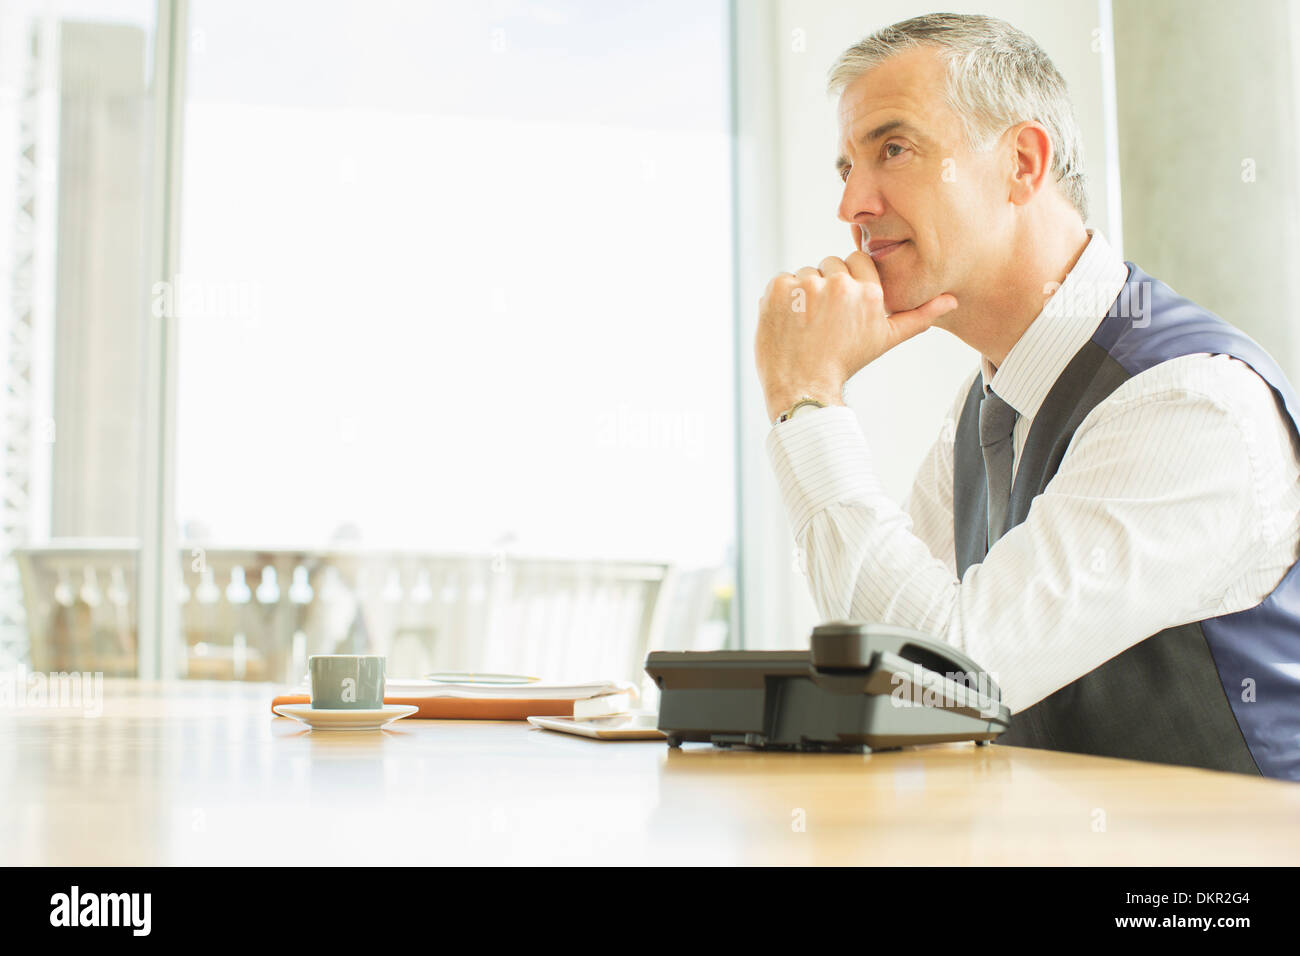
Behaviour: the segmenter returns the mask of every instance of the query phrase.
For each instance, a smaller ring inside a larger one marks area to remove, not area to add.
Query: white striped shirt
[[[1026,519],[997,541],[983,562],[956,578],[953,511],[953,442],[962,405],[976,375],[1019,412],[1013,434],[1014,462],[1017,466],[1033,419],[1059,373],[1091,336],[1126,280],[1127,269],[1098,231],[1089,229],[1090,241],[1067,277],[996,370],[986,361],[966,378],[902,508],[883,492],[856,415],[848,408],[807,409],[771,430],[767,444],[819,616],[899,624],[925,631],[959,648],[993,675],[1013,713],[1023,710],[1163,628],[1255,607],[1273,589],[1296,559],[1300,545],[1300,452],[1267,384],[1244,363],[1227,356],[1199,354],[1171,359],[1131,378],[1095,407],[1078,427],[1056,474],[1034,501]]]

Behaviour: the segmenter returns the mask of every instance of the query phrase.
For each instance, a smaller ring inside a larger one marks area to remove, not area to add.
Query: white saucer
[[[274,713],[301,721],[309,725],[313,731],[320,730],[378,730],[393,721],[410,715],[418,711],[417,706],[389,704],[377,709],[329,709],[313,708],[309,704],[293,705],[282,704],[273,707]]]

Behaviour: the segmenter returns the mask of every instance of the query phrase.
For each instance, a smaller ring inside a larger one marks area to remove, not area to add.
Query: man
[[[1117,256],[1087,220],[1079,136],[1063,79],[1032,39],[998,19],[938,13],[887,27],[845,52],[831,72],[831,91],[839,93],[841,208],[859,251],[773,278],[761,300],[755,359],[773,426],[767,443],[820,615],[902,624],[936,635],[969,654],[996,678],[1014,718],[998,742],[1300,779],[1300,463],[1297,396],[1275,363],[1246,335]],[[881,492],[858,422],[841,397],[846,381],[884,352],[933,325],[948,330],[981,353],[980,368],[960,387],[947,425],[923,463],[903,510]]]

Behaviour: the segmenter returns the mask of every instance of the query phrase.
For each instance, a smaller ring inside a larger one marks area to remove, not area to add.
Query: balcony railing
[[[677,573],[667,564],[340,548],[323,550],[259,550],[186,544],[178,555],[177,596],[184,642],[184,677],[295,682],[305,673],[307,656],[320,653],[381,653],[388,656],[390,676],[416,676],[431,671],[505,671],[575,679],[614,678],[640,680],[645,654],[671,627],[674,647],[699,647],[725,631],[725,622],[706,620],[716,612],[717,569]],[[69,540],[15,550],[27,609],[32,667],[40,671],[88,670],[127,676],[137,673],[136,548],[134,541]]]

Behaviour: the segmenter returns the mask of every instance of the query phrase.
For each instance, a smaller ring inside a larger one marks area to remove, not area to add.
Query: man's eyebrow
[[[865,145],[893,131],[899,131],[908,133],[923,141],[928,139],[912,125],[901,119],[893,119],[884,123],[862,136],[857,141],[859,145]],[[848,158],[842,154],[836,160],[836,172],[841,173],[850,166]]]

